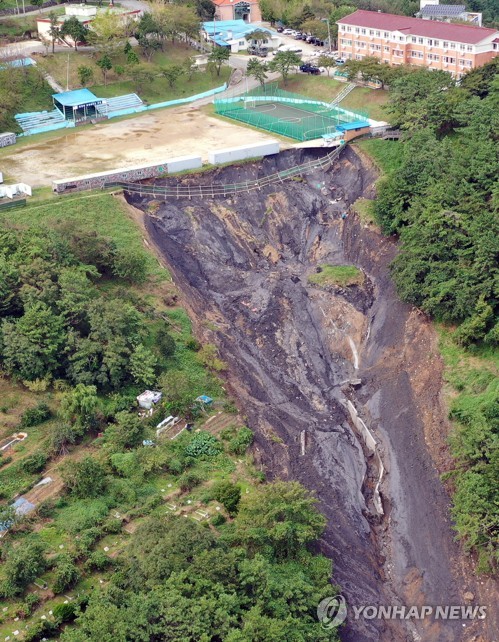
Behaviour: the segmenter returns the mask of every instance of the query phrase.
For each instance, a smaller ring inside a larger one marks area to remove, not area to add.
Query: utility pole
[[[323,23],[325,21],[327,25],[328,33],[329,51],[330,54],[332,50],[331,43],[331,34],[330,27],[329,18],[325,18],[327,19],[322,19]]]

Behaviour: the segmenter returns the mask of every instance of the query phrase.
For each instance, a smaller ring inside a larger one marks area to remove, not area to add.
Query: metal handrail
[[[328,169],[343,150],[344,144],[320,158],[303,164],[271,174],[259,179],[230,184],[190,185],[179,185],[169,186],[151,185],[138,183],[116,182],[105,183],[104,188],[110,188],[119,187],[128,192],[137,193],[141,195],[184,197],[190,198],[195,197],[204,197],[226,196],[241,192],[248,192],[260,189],[269,185],[286,180],[314,169]]]

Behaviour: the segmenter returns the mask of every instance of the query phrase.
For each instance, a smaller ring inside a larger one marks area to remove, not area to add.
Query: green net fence
[[[349,123],[366,123],[367,115],[359,111],[355,112],[331,105],[280,89],[277,84],[268,84],[254,89],[242,94],[215,100],[215,111],[219,114],[248,124],[256,127],[301,141],[311,140],[320,137],[325,134],[332,134],[336,131],[338,126]]]

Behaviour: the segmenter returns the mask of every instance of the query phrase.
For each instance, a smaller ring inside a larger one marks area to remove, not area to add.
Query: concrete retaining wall
[[[172,173],[179,172],[187,170],[196,169],[202,167],[202,161],[201,157],[188,156],[184,156],[171,159],[167,161],[167,169],[168,173]]]
[[[166,160],[158,164],[150,165],[143,165],[126,168],[112,170],[105,172],[58,180],[53,181],[52,186],[54,192],[61,193],[103,188],[106,183],[121,182],[134,182],[152,178],[157,178],[169,173],[191,169],[195,169],[201,167],[202,163],[201,157],[194,156],[190,157],[186,156]]]
[[[219,164],[232,162],[252,158],[271,155],[279,153],[280,149],[279,141],[270,141],[265,143],[261,143],[244,146],[211,151],[208,156],[210,164]]]
[[[7,146],[12,145],[16,143],[16,134],[11,132],[8,132],[0,134],[0,148]]]

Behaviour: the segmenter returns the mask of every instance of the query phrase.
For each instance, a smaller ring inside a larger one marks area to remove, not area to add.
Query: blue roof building
[[[247,36],[256,31],[269,33],[267,41],[260,41],[262,45],[272,48],[277,48],[280,43],[280,38],[276,32],[253,23],[248,23],[243,20],[228,20],[224,21],[202,22],[202,30],[204,34],[205,40],[210,41],[219,46],[230,48],[232,53],[236,53],[241,50],[246,50],[249,45],[254,44]]]
[[[79,116],[85,119],[95,114],[95,108],[103,103],[103,99],[97,97],[88,89],[84,88],[79,90],[68,91],[52,95],[54,106],[67,118],[77,120]]]

